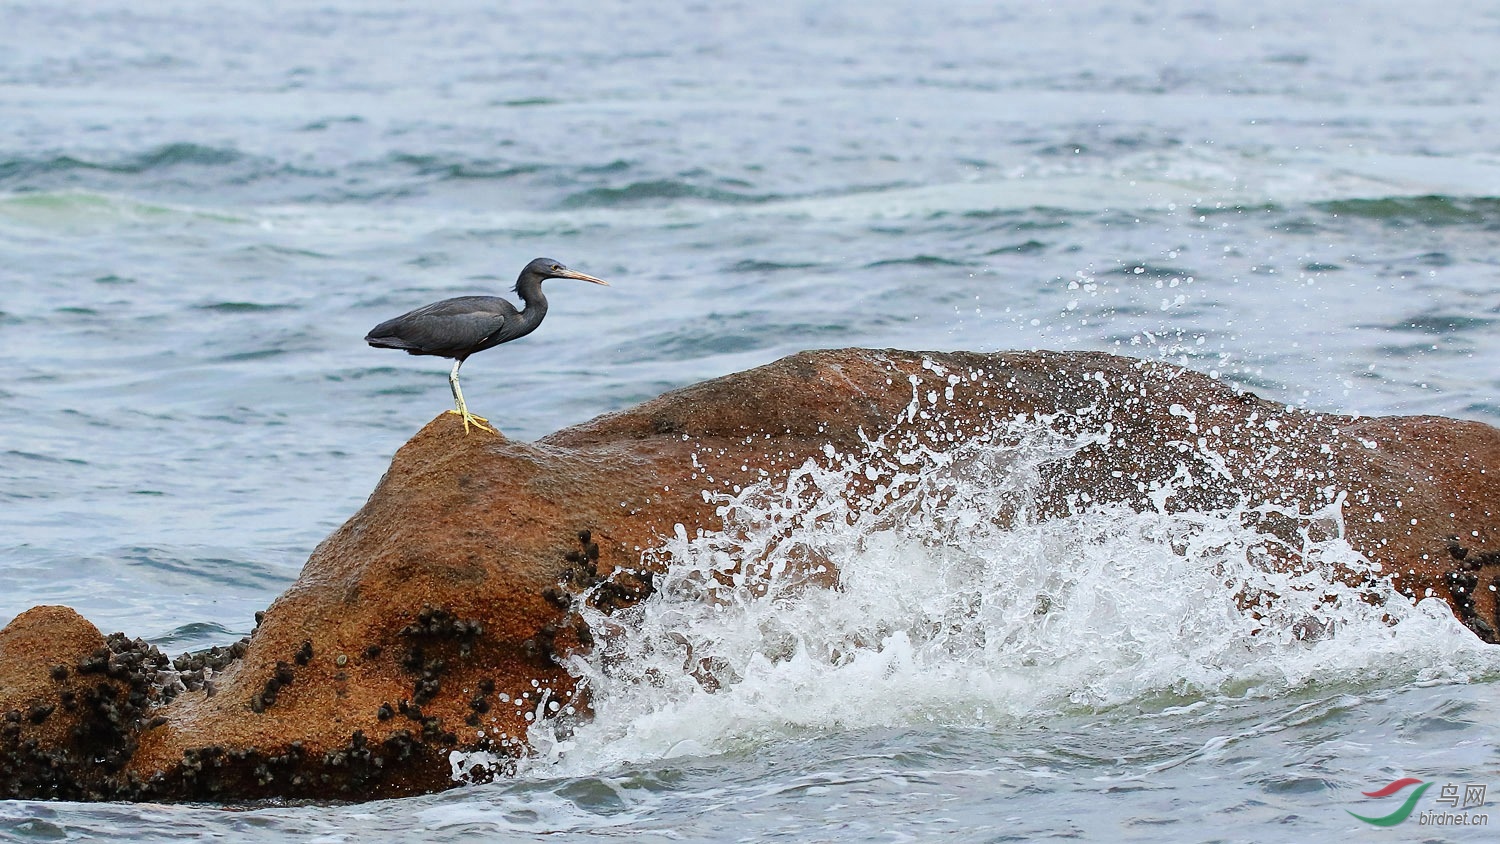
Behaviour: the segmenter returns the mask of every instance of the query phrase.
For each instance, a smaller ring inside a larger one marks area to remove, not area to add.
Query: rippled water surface
[[[551,315],[539,332],[465,365],[469,404],[515,436],[533,438],[673,388],[819,346],[1095,349],[1177,361],[1294,406],[1369,414],[1432,413],[1500,423],[1500,11],[1490,2],[1217,5],[1190,2],[719,4],[283,2],[254,4],[0,2],[0,357],[0,622],[37,603],[69,603],[103,628],[147,637],[173,652],[233,641],[293,578],[313,546],[360,505],[401,443],[449,402],[444,362],[367,348],[360,338],[376,322],[445,295],[506,292],[524,262],[543,254],[612,281],[612,288],[550,281]],[[1400,777],[1500,785],[1494,694],[1500,663],[1444,614],[1417,607],[1394,628],[1351,611],[1331,641],[1265,647],[1230,630],[1165,636],[1129,595],[1176,588],[1178,614],[1218,604],[1158,533],[1233,531],[1229,517],[1141,526],[1120,512],[1066,527],[1115,550],[1110,559],[1066,556],[1073,588],[1107,574],[1124,586],[1067,628],[1016,627],[1013,651],[923,633],[986,578],[995,592],[1061,560],[1048,529],[909,547],[875,531],[834,543],[877,584],[907,577],[926,603],[855,592],[792,608],[810,619],[792,640],[832,641],[879,617],[881,646],[845,664],[763,659],[786,643],[753,615],[688,628],[720,651],[740,680],[729,694],[646,694],[617,679],[604,698],[619,712],[547,751],[516,781],[369,806],[209,807],[0,803],[0,836],[453,841],[505,837],[857,840],[1299,840],[1373,831],[1348,816],[1365,791]],[[675,572],[701,568],[701,548],[674,548]],[[1432,840],[1480,840],[1475,830],[1426,830]]]

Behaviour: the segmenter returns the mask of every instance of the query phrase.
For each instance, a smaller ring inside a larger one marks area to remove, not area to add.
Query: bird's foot
[[[471,425],[485,431],[492,433],[498,434],[497,430],[487,424],[489,420],[486,418],[477,416],[469,412],[465,409],[461,411],[456,409],[451,409],[445,412],[456,415],[460,415],[463,419],[466,435]]]

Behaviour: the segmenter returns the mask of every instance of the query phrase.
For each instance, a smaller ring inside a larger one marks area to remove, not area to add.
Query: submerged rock
[[[863,462],[847,493],[855,508],[879,509],[900,498],[904,471],[980,441],[1003,449],[1043,430],[1067,445],[1042,465],[1026,499],[994,519],[1053,518],[1108,504],[1171,512],[1234,507],[1267,539],[1263,553],[1278,566],[1311,566],[1299,551],[1307,541],[1338,530],[1408,597],[1440,596],[1483,639],[1495,641],[1500,499],[1500,432],[1484,424],[1429,417],[1360,419],[1288,409],[1176,366],[1092,353],[931,353],[837,349],[803,353],[757,369],[689,387],[530,443],[465,432],[457,416],[442,414],[402,447],[365,506],[314,551],[296,584],[271,605],[247,643],[169,668],[150,652],[114,681],[130,705],[113,733],[59,719],[56,684],[76,681],[73,669],[106,644],[88,624],[60,607],[33,609],[0,633],[0,710],[13,712],[0,747],[3,796],[134,799],[373,798],[419,793],[505,774],[528,748],[528,730],[543,719],[557,732],[590,713],[588,696],[561,661],[609,633],[583,623],[583,602],[627,625],[629,609],[654,591],[651,550],[671,535],[721,529],[720,498],[759,482],[775,488],[804,463]],[[810,583],[835,586],[833,565],[804,549]],[[118,763],[86,772],[76,761],[99,751]],[[1325,576],[1365,585],[1369,571],[1329,570]],[[1341,504],[1342,525],[1321,515]]]

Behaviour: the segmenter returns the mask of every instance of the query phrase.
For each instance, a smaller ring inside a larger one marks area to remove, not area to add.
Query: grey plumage
[[[429,304],[379,324],[365,336],[366,343],[374,347],[401,350],[413,355],[429,355],[454,359],[450,382],[458,413],[464,417],[465,431],[471,423],[491,431],[483,422],[488,421],[467,412],[457,375],[463,362],[471,355],[529,334],[539,326],[547,312],[547,301],[541,290],[541,283],[548,278],[572,278],[608,286],[605,281],[570,269],[551,259],[539,258],[530,262],[519,275],[514,289],[524,306],[520,311],[506,299],[493,296],[466,296],[447,299]]]

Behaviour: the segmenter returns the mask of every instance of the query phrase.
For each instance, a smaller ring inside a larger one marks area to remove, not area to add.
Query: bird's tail
[[[413,348],[411,343],[398,337],[384,336],[380,336],[374,333],[370,333],[364,339],[371,347],[404,350],[410,350]]]

